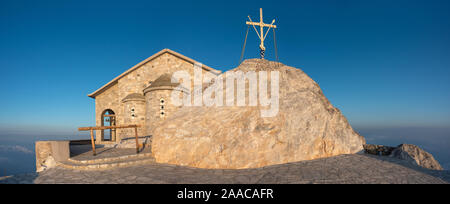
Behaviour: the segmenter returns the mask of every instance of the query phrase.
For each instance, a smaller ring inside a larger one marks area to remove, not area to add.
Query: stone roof
[[[165,73],[167,74],[164,74],[159,77],[154,81],[147,87],[143,90],[144,94],[147,92],[155,90],[172,90],[179,86],[181,84],[179,83],[173,83],[171,82],[172,76],[172,74],[171,74]],[[183,87],[181,91],[185,91]]]
[[[132,93],[128,95],[122,99],[122,102],[130,101],[134,100],[135,101],[145,101],[145,97],[141,94],[137,93]]]
[[[176,52],[169,49],[164,49],[146,59],[134,66],[129,69],[103,86],[97,90],[90,94],[88,94],[89,97],[94,98],[105,90],[117,83],[119,79],[123,78],[125,76],[135,70],[139,68],[146,63],[156,58],[165,53],[169,53],[175,56],[188,62],[193,64],[197,63],[196,61],[179,53]],[[221,71],[212,68],[206,65],[202,64],[203,69],[220,75]]]

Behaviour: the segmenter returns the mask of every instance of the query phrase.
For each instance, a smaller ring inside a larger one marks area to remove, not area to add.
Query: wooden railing
[[[106,126],[88,127],[81,127],[77,129],[80,131],[90,131],[91,141],[93,153],[94,157],[96,155],[95,144],[94,136],[93,131],[96,130],[114,129],[129,128],[133,128],[135,129],[136,147],[136,153],[139,153],[139,148],[138,135],[137,128],[141,126],[139,125],[119,125],[117,126]]]

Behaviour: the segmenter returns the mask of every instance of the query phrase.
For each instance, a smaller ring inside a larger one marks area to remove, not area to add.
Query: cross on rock
[[[276,27],[276,25],[272,25],[275,23],[275,18],[270,25],[263,22],[263,17],[262,8],[260,8],[260,22],[253,22],[249,15],[248,17],[250,21],[247,21],[246,24],[248,25],[252,25],[255,30],[255,31],[260,39],[261,43],[260,44],[260,51],[261,59],[264,59],[265,48],[264,45],[264,41],[270,29],[271,28],[275,29]],[[264,35],[264,27],[268,27],[267,31]],[[259,33],[255,26],[259,26],[260,27],[260,31]]]

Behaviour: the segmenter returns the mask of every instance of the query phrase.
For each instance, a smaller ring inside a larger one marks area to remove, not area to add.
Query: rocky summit
[[[255,106],[209,106],[189,107],[185,106],[158,124],[153,133],[152,149],[156,162],[204,168],[224,168],[228,169],[255,168],[270,165],[301,161],[346,154],[356,153],[362,151],[366,140],[354,131],[339,109],[335,108],[324,95],[318,84],[300,69],[261,59],[250,59],[244,61],[241,65],[231,71],[241,71],[245,73],[249,71],[279,71],[279,111],[274,117],[261,117],[261,111],[268,108],[259,104]],[[227,72],[221,75],[225,81]]]
[[[427,152],[415,145],[409,144],[402,144],[393,150],[390,156],[405,160],[413,164],[415,164],[422,167],[435,170],[443,170],[443,169],[439,163],[433,156],[433,155]]]

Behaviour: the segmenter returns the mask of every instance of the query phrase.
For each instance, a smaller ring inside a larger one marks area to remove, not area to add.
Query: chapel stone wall
[[[145,92],[146,108],[146,122],[145,135],[152,135],[155,128],[157,128],[159,123],[166,119],[170,116],[180,108],[180,106],[175,106],[171,98],[172,91],[180,92],[175,90],[154,90],[146,93]]]
[[[128,100],[123,102],[123,108],[124,108],[123,112],[124,124],[134,124],[142,126],[138,128],[138,135],[141,136],[145,136],[145,101],[143,100]],[[134,129],[130,128],[131,129],[125,129],[123,130],[121,135],[119,135],[120,139],[135,137],[135,134]]]
[[[120,101],[119,94],[118,84],[116,84],[111,87],[107,89],[96,97],[95,110],[96,126],[102,126],[102,114],[105,110],[110,109],[114,112],[117,118],[121,118],[122,112],[124,112],[120,109],[123,109]],[[102,143],[103,138],[101,130],[97,130],[96,133],[96,142],[98,143]],[[116,121],[116,125],[121,125],[120,121]]]

